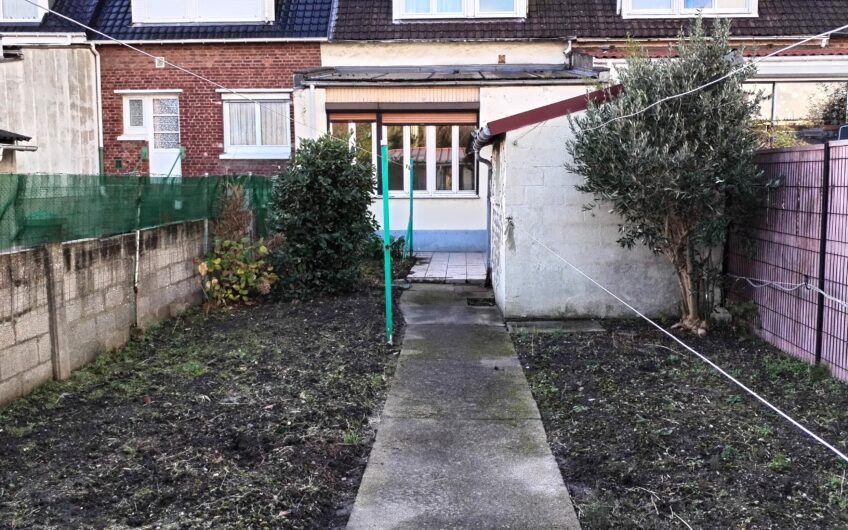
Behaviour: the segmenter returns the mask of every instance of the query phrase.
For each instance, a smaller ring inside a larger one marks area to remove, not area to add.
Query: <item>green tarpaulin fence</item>
[[[270,178],[254,176],[161,177],[67,175],[0,175],[0,250],[127,233],[137,230],[175,223],[216,217],[221,204],[221,198],[229,183],[241,186],[246,204],[255,214],[257,234],[267,236],[266,217],[272,182]]]

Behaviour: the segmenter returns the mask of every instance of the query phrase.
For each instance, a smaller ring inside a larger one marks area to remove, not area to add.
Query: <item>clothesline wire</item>
[[[706,356],[702,354],[659,324],[642,313],[632,305],[596,280],[559,253],[541,241],[532,234],[524,231],[516,226],[514,220],[510,219],[509,226],[527,234],[531,241],[549,253],[592,284],[616,300],[639,317],[697,357],[727,379],[805,434],[829,450],[842,460],[848,463],[848,456],[795,419],[734,377]]]

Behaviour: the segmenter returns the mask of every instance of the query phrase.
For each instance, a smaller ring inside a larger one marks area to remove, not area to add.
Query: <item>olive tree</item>
[[[743,90],[743,80],[754,72],[750,67],[708,88],[663,103],[635,116],[630,115],[663,98],[679,94],[720,78],[739,68],[740,56],[729,44],[730,28],[728,22],[717,22],[710,37],[706,35],[701,20],[695,21],[688,36],[681,34],[668,58],[652,60],[633,50],[620,76],[625,92],[608,104],[590,107],[584,115],[571,119],[573,137],[566,146],[573,161],[568,168],[585,179],[578,189],[594,196],[587,208],[606,206],[621,218],[618,243],[629,249],[640,243],[668,258],[675,269],[682,299],[682,326],[703,334],[707,328],[699,297],[698,282],[716,271],[711,258],[713,249],[720,248],[728,234],[728,228],[752,212],[765,183],[754,159],[758,144],[755,126],[759,102]]]

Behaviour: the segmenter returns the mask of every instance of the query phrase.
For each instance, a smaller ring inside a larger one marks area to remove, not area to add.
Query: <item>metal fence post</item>
[[[827,141],[824,146],[824,156],[822,178],[822,192],[820,238],[818,282],[818,292],[816,334],[815,357],[815,364],[820,365],[822,358],[825,298],[823,293],[825,289],[828,234],[828,226],[830,191],[831,155],[831,144]]]

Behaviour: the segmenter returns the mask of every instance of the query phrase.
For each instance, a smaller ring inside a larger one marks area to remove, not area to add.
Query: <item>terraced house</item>
[[[587,198],[573,188],[581,179],[566,170],[565,141],[571,133],[565,113],[579,109],[581,97],[601,83],[613,83],[632,39],[654,56],[667,55],[669,43],[698,16],[732,18],[735,39],[747,55],[763,55],[807,36],[816,35],[848,22],[844,2],[837,0],[445,0],[339,0],[330,40],[321,46],[322,68],[300,75],[295,97],[300,117],[337,134],[351,133],[376,160],[378,144],[386,139],[391,161],[387,177],[391,206],[391,225],[399,236],[410,220],[409,195],[414,197],[415,247],[421,251],[485,252],[498,303],[508,318],[618,316],[622,311],[575,282],[569,271],[529,242],[527,229],[539,234],[616,291],[638,301],[650,314],[672,312],[678,298],[666,264],[643,248],[627,252],[616,245],[618,219],[602,213],[588,214],[581,209]],[[762,64],[751,88],[767,93],[762,118],[783,137],[813,142],[834,134],[844,115],[844,93],[848,76],[848,40],[844,34],[816,40]],[[475,146],[470,142],[475,128],[483,132]],[[298,137],[315,133],[298,128]]]
[[[326,41],[332,1],[265,0],[231,1],[167,0],[100,0],[91,24],[100,33],[89,33],[100,55],[105,164],[109,173],[136,172],[163,175],[245,174],[276,175],[291,159],[293,140],[291,93],[295,71],[320,66],[320,42]],[[132,45],[137,51],[116,43],[102,34]]]

